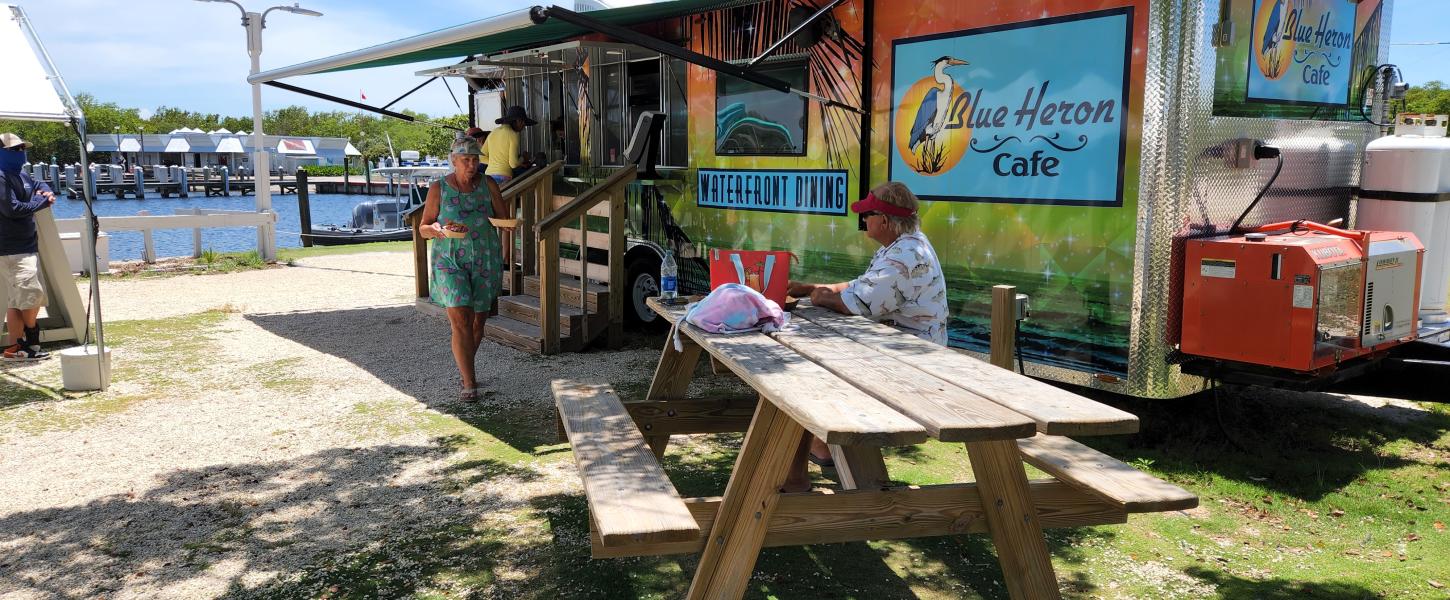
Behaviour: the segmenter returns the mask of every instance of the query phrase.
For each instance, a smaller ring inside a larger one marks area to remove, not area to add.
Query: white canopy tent
[[[0,4],[0,50],[8,59],[0,63],[0,118],[67,123],[76,131],[83,177],[89,177],[89,163],[86,145],[84,116],[44,48],[23,9],[17,5]],[[42,275],[49,295],[46,318],[39,324],[42,330],[41,341],[48,341],[89,338],[84,309],[67,262],[52,212],[47,210],[36,214]],[[83,239],[86,250],[86,264],[91,274],[90,297],[96,329],[97,380],[103,390],[107,382],[103,333],[95,251],[96,223],[88,187],[83,185],[87,224]]]

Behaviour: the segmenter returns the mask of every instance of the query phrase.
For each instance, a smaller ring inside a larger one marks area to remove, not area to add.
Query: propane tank
[[[1446,323],[1450,318],[1447,312],[1447,300],[1450,296],[1450,138],[1446,137],[1446,115],[1400,115],[1396,135],[1378,138],[1366,146],[1358,203],[1356,228],[1361,230],[1414,232],[1426,249],[1421,282],[1421,317],[1426,324]]]

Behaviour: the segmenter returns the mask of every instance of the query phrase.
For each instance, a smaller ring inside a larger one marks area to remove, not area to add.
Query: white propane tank
[[[1428,324],[1450,321],[1446,311],[1447,299],[1450,295],[1450,138],[1445,138],[1444,117],[1437,120],[1426,119],[1435,125],[1413,128],[1421,135],[1398,135],[1379,138],[1366,145],[1358,204],[1356,228],[1364,230],[1413,232],[1427,249],[1421,281],[1421,318]]]

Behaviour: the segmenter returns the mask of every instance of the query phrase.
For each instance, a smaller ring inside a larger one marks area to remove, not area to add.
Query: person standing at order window
[[[460,401],[474,401],[480,389],[476,378],[475,357],[485,331],[486,320],[502,285],[502,248],[498,231],[489,221],[489,216],[513,214],[511,208],[504,200],[495,181],[478,173],[480,147],[473,137],[463,137],[453,141],[449,158],[454,172],[430,184],[419,231],[423,238],[433,239],[429,254],[431,271],[430,294],[432,300],[445,308],[451,330],[451,349],[461,377]],[[446,237],[445,226],[462,225],[463,237]]]
[[[479,142],[479,148],[485,148],[489,142],[489,132],[479,128],[469,128],[462,134]],[[483,160],[483,155],[479,155],[479,175],[486,175],[485,171],[489,170],[489,162]]]
[[[46,184],[34,181],[22,168],[27,161],[26,150],[29,144],[13,133],[0,134],[0,177],[3,181],[3,196],[0,200],[0,285],[4,286],[6,299],[6,327],[10,342],[3,348],[3,359],[7,361],[30,361],[48,358],[48,354],[41,349],[37,320],[39,309],[47,303],[39,267],[38,234],[33,215],[55,203],[55,195]]]
[[[945,277],[936,253],[920,228],[919,201],[906,186],[898,182],[888,182],[875,188],[863,199],[852,204],[850,208],[865,219],[867,237],[881,245],[864,274],[852,281],[829,284],[790,282],[787,294],[796,297],[810,297],[812,304],[844,314],[863,316],[943,346],[947,344],[946,323],[948,312]],[[811,487],[806,471],[807,458],[823,466],[833,466],[828,446],[807,432],[796,454],[784,490],[805,491]]]
[[[481,160],[488,165],[484,173],[499,184],[503,184],[513,177],[514,171],[519,165],[519,133],[527,126],[536,125],[536,121],[528,117],[523,106],[510,106],[504,116],[494,121],[503,126],[488,134],[483,149]]]

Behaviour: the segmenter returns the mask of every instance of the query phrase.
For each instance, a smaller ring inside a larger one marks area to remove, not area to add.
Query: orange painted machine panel
[[[1366,314],[1365,293],[1366,248],[1393,251],[1412,257],[1417,272],[1419,244],[1410,233],[1373,232],[1361,240],[1314,231],[1268,235],[1260,233],[1186,241],[1181,350],[1187,354],[1311,373],[1403,340],[1397,337],[1365,345],[1363,341],[1379,323]],[[1377,330],[1404,329],[1404,312]],[[1418,296],[1418,290],[1400,290],[1400,295]]]

